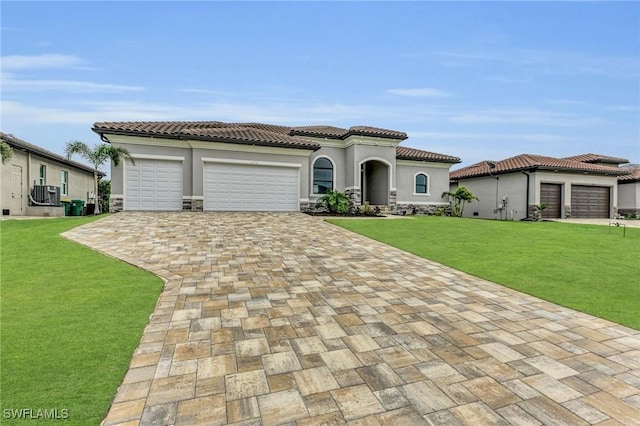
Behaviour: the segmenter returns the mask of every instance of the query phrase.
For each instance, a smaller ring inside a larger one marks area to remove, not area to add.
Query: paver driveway
[[[104,424],[177,424],[256,424],[446,424],[640,424],[640,332],[536,299],[417,257],[302,214],[180,213],[120,213],[68,232],[65,236],[154,272],[166,280],[166,285]]]

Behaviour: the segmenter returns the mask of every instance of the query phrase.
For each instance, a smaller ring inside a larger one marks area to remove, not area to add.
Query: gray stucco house
[[[618,213],[624,215],[636,215],[636,217],[640,217],[640,165],[630,165],[621,168],[628,173],[618,177]]]
[[[64,208],[60,206],[60,201],[78,199],[87,202],[95,202],[94,191],[94,172],[92,167],[70,160],[65,157],[18,138],[10,134],[0,133],[0,137],[13,149],[13,157],[0,166],[1,172],[1,206],[3,216],[64,216]],[[30,200],[39,191],[43,199]],[[98,172],[100,177],[104,176],[105,172]]]
[[[522,154],[499,161],[485,161],[450,172],[452,190],[461,186],[467,187],[479,200],[468,205],[464,212],[464,216],[492,219],[538,219],[540,215],[544,218],[611,218],[618,214],[618,177],[630,172],[618,166],[629,161],[625,159],[593,154],[585,154],[573,157],[559,158],[528,154]],[[539,205],[545,203],[549,206],[540,213]]]
[[[308,208],[329,189],[345,192],[356,205],[370,204],[383,207],[387,211],[415,210],[426,212],[447,204],[440,195],[449,188],[449,170],[452,165],[461,162],[457,157],[399,146],[408,136],[402,132],[366,126],[357,126],[347,129],[328,126],[311,126],[293,127],[254,123],[206,122],[98,122],[92,128],[106,142],[127,148],[135,161],[127,160],[112,169],[111,211],[126,210],[257,211],[297,211]]]

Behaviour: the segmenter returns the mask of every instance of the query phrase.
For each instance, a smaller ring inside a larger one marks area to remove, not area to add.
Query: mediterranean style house
[[[0,138],[12,148],[13,156],[7,161],[1,165],[1,207],[3,216],[64,216],[64,210],[59,201],[76,199],[86,201],[93,201],[94,183],[94,169],[78,162],[68,160],[67,158],[20,139],[12,135],[0,132]],[[105,176],[104,172],[99,172],[100,177]]]
[[[112,190],[110,204],[111,211],[128,210],[255,211],[300,211],[314,206],[317,199],[329,190],[344,191],[356,205],[382,206],[387,211],[413,211],[428,212],[448,203],[441,198],[442,192],[449,190],[449,168],[461,160],[456,157],[399,146],[408,136],[403,132],[359,125],[348,129],[328,126],[291,127],[256,123],[228,123],[209,121],[205,122],[97,122],[92,128],[104,142],[129,149],[133,160],[125,161],[111,170]]]
[[[629,161],[626,159],[593,154],[585,154],[571,157],[559,158],[527,154],[522,154],[499,161],[485,161],[450,172],[451,190],[461,186],[467,187],[479,200],[471,203],[464,212],[464,216],[471,217],[520,220],[521,219],[556,218],[615,218],[618,214],[618,206],[621,201],[619,185],[630,170],[619,166]],[[540,210],[544,202],[547,208]]]

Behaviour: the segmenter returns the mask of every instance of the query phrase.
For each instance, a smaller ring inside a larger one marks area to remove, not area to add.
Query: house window
[[[42,165],[42,163],[39,168],[39,185],[46,185],[46,165]]]
[[[61,173],[61,195],[66,196],[68,195],[68,171],[62,170]]]
[[[325,158],[318,158],[315,162],[313,168],[313,194],[324,194],[333,189],[333,165],[329,159]]]
[[[415,194],[428,194],[429,192],[428,188],[429,180],[427,175],[423,173],[419,173],[415,175]]]

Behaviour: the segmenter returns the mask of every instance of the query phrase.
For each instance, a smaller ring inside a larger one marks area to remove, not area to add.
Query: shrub
[[[316,205],[318,207],[323,207],[327,209],[330,213],[339,214],[345,214],[349,212],[350,208],[350,201],[346,194],[339,191],[330,190],[317,200]]]

